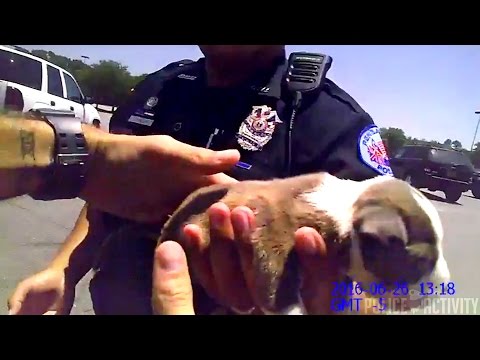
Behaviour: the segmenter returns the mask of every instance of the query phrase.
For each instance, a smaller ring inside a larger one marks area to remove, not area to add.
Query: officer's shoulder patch
[[[358,140],[358,154],[362,162],[363,162],[368,166],[375,170],[382,175],[388,175],[393,176],[393,173],[390,164],[389,158],[383,141],[381,137],[379,128],[375,125],[372,124],[365,127],[360,134]]]
[[[160,70],[158,71],[167,71],[179,68],[180,67],[184,67],[184,66],[196,63],[197,62],[189,59],[184,59],[182,60],[170,63],[164,67]]]
[[[325,90],[329,95],[350,107],[353,111],[359,113],[363,113],[364,109],[359,105],[357,101],[344,90],[341,88],[330,79],[325,79]]]
[[[156,71],[151,73],[146,76],[146,79],[155,79],[159,77],[163,77],[167,78],[173,74],[175,74],[175,75],[180,72],[184,70],[183,69],[188,67],[188,65],[196,64],[197,62],[187,59],[183,59],[185,60],[182,60],[170,63],[164,67]]]

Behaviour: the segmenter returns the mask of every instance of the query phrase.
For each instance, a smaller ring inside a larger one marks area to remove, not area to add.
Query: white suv
[[[98,112],[91,103],[92,100],[84,96],[77,82],[71,74],[65,70],[45,60],[22,51],[17,50],[13,47],[5,46],[0,45],[0,80],[6,81],[9,87],[18,89],[21,93],[23,98],[23,112],[44,108],[60,110],[74,111],[77,118],[80,118],[85,123],[100,127],[100,116]]]

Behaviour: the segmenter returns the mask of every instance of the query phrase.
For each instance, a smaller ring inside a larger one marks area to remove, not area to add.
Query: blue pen
[[[236,166],[243,169],[248,170],[250,170],[252,166],[252,165],[246,163],[241,161],[240,161],[238,162],[237,162],[235,166]]]

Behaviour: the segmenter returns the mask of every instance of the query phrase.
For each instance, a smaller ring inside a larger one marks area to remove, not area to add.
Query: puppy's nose
[[[415,283],[432,271],[435,263],[435,258],[424,246],[420,245],[405,246],[404,240],[395,236],[386,237],[363,233],[359,233],[359,238],[361,251],[365,269],[372,273],[388,286],[397,283],[406,283],[410,284]]]
[[[405,277],[410,260],[408,250],[407,252],[405,241],[397,236],[391,235],[387,235],[385,232],[381,231],[375,234],[369,233],[359,233],[360,245],[365,268],[377,276],[383,279],[386,283],[391,284],[398,281],[406,280]]]

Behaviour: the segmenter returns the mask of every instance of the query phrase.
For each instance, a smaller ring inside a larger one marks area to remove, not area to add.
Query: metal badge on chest
[[[158,104],[158,97],[150,97],[145,103],[142,108],[137,109],[129,118],[127,121],[129,122],[151,127],[154,122],[153,116],[154,118],[154,114],[152,111],[154,107]]]
[[[282,123],[278,116],[277,112],[271,108],[265,105],[260,106],[253,106],[253,110],[249,115],[242,123],[236,136],[238,143],[243,149],[251,151],[261,151],[266,144],[271,140],[277,124]]]
[[[145,110],[150,110],[157,105],[158,101],[158,98],[156,97],[150,97],[145,104],[144,107]]]

